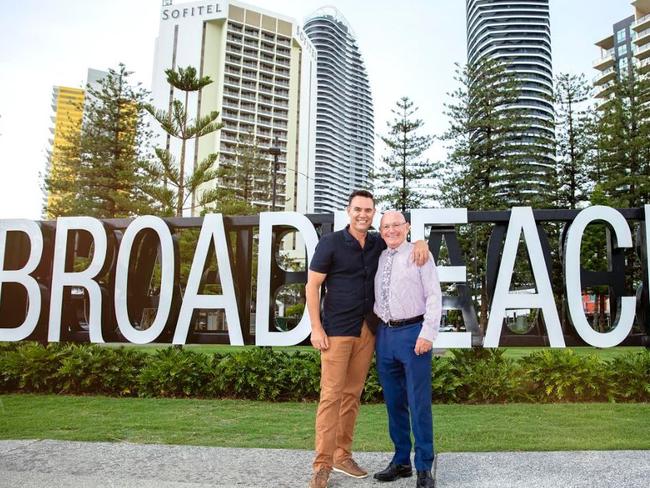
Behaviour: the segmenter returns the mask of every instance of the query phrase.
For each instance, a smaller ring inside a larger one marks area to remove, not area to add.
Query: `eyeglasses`
[[[408,222],[403,222],[401,223],[385,224],[380,226],[380,229],[384,231],[389,231],[387,230],[395,229],[401,226],[406,224]]]

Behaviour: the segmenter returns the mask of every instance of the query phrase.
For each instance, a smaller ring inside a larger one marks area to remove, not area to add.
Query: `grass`
[[[203,445],[209,446],[313,449],[313,427],[316,407],[315,403],[272,403],[230,400],[157,399],[64,396],[57,395],[2,395],[0,399],[0,439],[45,439]],[[435,443],[439,452],[650,449],[650,404],[611,404],[555,404],[545,405],[523,404],[497,405],[434,405]],[[388,451],[392,449],[388,435],[385,409],[384,405],[363,405],[359,416],[355,439],[355,449],[366,451]]]

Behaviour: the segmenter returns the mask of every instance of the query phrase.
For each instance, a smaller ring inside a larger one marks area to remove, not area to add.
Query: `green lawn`
[[[1,395],[0,400],[0,439],[45,439],[183,444],[218,446],[313,449],[313,427],[316,405],[312,403],[271,403],[229,400],[154,399],[64,396],[58,395]],[[577,450],[650,449],[650,404],[612,404],[592,404],[434,405],[434,420],[437,450],[443,452],[462,451]],[[368,451],[391,451],[384,405],[363,405],[358,422],[355,449]]]

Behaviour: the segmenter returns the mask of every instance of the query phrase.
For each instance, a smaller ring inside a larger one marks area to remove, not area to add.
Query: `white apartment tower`
[[[281,210],[304,212],[313,212],[314,185],[314,149],[316,52],[308,38],[293,19],[240,2],[224,0],[162,5],[159,35],[156,44],[152,89],[153,103],[158,108],[167,109],[175,95],[167,84],[164,70],[171,68],[193,66],[201,76],[209,76],[214,82],[189,98],[190,118],[219,110],[224,127],[215,133],[200,138],[197,144],[189,142],[185,161],[197,161],[212,153],[219,152],[219,160],[236,164],[236,140],[253,134],[262,149],[268,149],[276,137],[282,152],[279,158],[277,201]],[[160,133],[157,145],[165,147],[165,137]],[[171,154],[178,154],[180,144],[170,146]],[[270,205],[270,195],[260,203]]]
[[[518,137],[525,140],[533,136],[540,155],[535,161],[523,162],[531,169],[530,174],[536,174],[542,177],[539,181],[531,181],[528,193],[536,193],[543,192],[543,176],[547,176],[554,171],[555,138],[554,130],[553,79],[550,25],[549,0],[466,0],[467,16],[467,39],[468,61],[470,65],[484,58],[503,61],[506,65],[506,71],[512,73],[519,84],[520,90],[515,107],[525,112],[528,122]]]
[[[600,57],[593,62],[593,66],[598,72],[593,81],[595,92],[595,97],[599,99],[601,108],[614,96],[614,80],[621,75],[627,73],[634,64],[642,74],[646,74],[650,69],[650,0],[636,0],[631,3],[634,9],[633,15],[614,23],[612,27],[612,32],[595,44],[601,49]]]
[[[305,31],[316,48],[318,81],[317,99],[315,180],[314,210],[318,213],[332,212],[346,207],[349,194],[356,189],[368,189],[370,185],[370,174],[374,166],[374,122],[373,105],[367,73],[354,35],[349,25],[340,12],[333,7],[325,7],[315,12],[305,23]]]

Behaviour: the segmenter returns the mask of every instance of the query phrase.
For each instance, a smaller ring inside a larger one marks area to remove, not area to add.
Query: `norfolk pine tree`
[[[591,87],[583,75],[578,76],[566,73],[562,73],[556,77],[555,90],[557,155],[556,160],[557,168],[556,172],[557,180],[557,207],[575,209],[580,203],[588,200],[590,188],[592,187],[590,176],[594,142],[592,108],[586,105],[590,92]]]
[[[639,207],[650,202],[650,78],[634,68],[627,73],[621,73],[613,85],[613,97],[601,105],[597,124],[597,147],[598,153],[594,174],[597,186],[606,198],[610,205],[621,207]]]
[[[442,197],[447,205],[477,210],[508,209],[510,197],[504,187],[510,175],[516,172],[515,166],[519,160],[513,143],[521,116],[515,109],[504,109],[513,106],[519,95],[519,85],[514,76],[506,71],[503,63],[483,58],[475,64],[457,68],[455,79],[460,85],[458,89],[449,95],[453,101],[444,105],[451,125],[441,139],[449,143]]]
[[[87,85],[81,127],[80,133],[68,133],[62,150],[58,155],[58,170],[45,177],[44,190],[49,193],[67,195],[65,199],[46,209],[47,214],[53,217],[65,215],[82,215],[104,218],[125,217],[156,212],[156,206],[143,190],[146,185],[145,172],[148,142],[151,136],[140,108],[148,93],[138,85],[132,87],[128,78],[131,74],[122,63],[117,70],[110,69],[107,75],[94,85]]]
[[[399,209],[403,212],[409,209],[424,207],[427,201],[433,197],[430,185],[424,180],[436,178],[439,165],[422,158],[422,154],[433,144],[433,137],[429,135],[420,135],[416,133],[424,125],[423,121],[414,117],[418,109],[408,97],[403,97],[395,103],[397,107],[391,110],[395,116],[392,121],[387,122],[389,133],[381,138],[388,148],[389,153],[382,158],[382,166],[373,176],[376,181],[376,187],[379,191],[378,201],[388,203],[390,208]]]
[[[202,192],[199,199],[195,201],[195,194],[199,187],[214,181],[218,175],[215,166],[218,157],[216,153],[210,154],[196,165],[190,175],[186,175],[186,146],[188,140],[194,139],[198,142],[199,138],[221,129],[223,124],[216,122],[220,112],[213,111],[203,117],[199,116],[194,120],[188,120],[188,102],[190,93],[199,91],[213,81],[208,77],[198,77],[194,67],[170,69],[165,71],[168,83],[175,89],[183,93],[184,103],[177,99],[172,100],[170,111],[159,110],[150,104],[144,104],[145,108],[156,120],[167,135],[181,140],[180,152],[178,160],[165,148],[155,148],[158,162],[152,162],[148,169],[151,179],[161,181],[163,185],[154,185],[149,189],[152,196],[161,203],[166,212],[181,216],[188,198],[192,198],[192,213],[196,205],[204,207],[217,200],[218,194],[215,187]]]
[[[259,202],[266,202],[269,198],[272,182],[271,162],[266,152],[261,148],[257,139],[251,132],[239,136],[236,143],[234,160],[222,160],[219,167],[217,191],[219,196],[218,202],[213,211],[230,215],[238,215],[255,214],[268,206]]]
[[[452,101],[444,106],[451,125],[441,139],[449,143],[442,189],[442,199],[445,206],[467,208],[473,210],[490,210],[509,209],[512,204],[529,203],[524,195],[520,195],[518,190],[522,173],[519,167],[524,157],[535,156],[536,145],[527,146],[520,141],[521,129],[527,120],[527,114],[514,106],[520,95],[520,85],[512,73],[506,72],[506,65],[500,61],[483,58],[476,63],[463,67],[457,66],[455,78],[460,87],[450,94]],[[461,228],[459,232],[460,241],[471,261],[467,263],[468,282],[473,282],[480,296],[480,325],[483,329],[487,323],[488,302],[485,273],[485,262],[477,251],[478,243],[487,243],[490,231],[489,227],[476,225],[470,235],[466,229]]]

